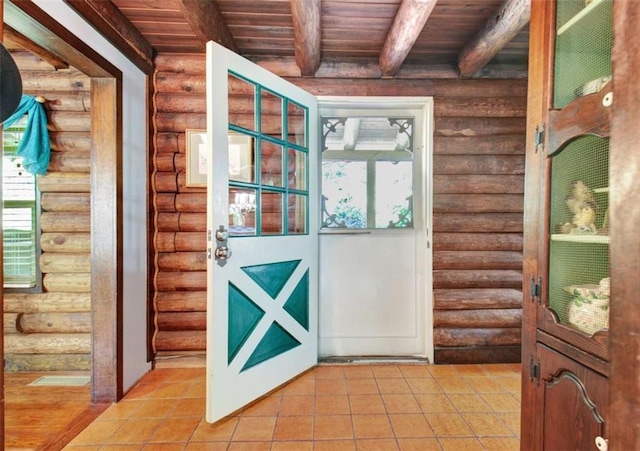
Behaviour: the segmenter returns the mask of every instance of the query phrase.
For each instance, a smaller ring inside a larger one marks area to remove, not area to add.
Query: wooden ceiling
[[[162,53],[203,53],[206,41],[213,39],[240,54],[282,75],[301,76],[430,78],[481,77],[525,77],[527,72],[529,0],[65,0],[147,72],[152,68],[155,55]],[[19,4],[23,0],[9,0]]]

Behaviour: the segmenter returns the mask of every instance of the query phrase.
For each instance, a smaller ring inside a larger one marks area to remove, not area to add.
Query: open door
[[[209,42],[207,46],[207,114],[208,260],[207,369],[207,421],[216,422],[317,364],[318,235],[317,172],[313,167],[317,159],[317,107],[315,97],[217,44]]]

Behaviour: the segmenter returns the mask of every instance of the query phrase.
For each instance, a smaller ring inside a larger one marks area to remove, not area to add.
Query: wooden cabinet
[[[634,326],[622,316],[627,314],[638,315],[627,310],[639,301],[628,295],[638,284],[638,255],[631,257],[635,265],[624,267],[620,264],[639,248],[640,225],[625,217],[624,206],[615,195],[638,193],[638,142],[632,143],[625,135],[638,133],[615,125],[638,117],[638,107],[629,108],[628,98],[618,103],[619,92],[638,81],[616,62],[638,57],[636,49],[628,50],[619,39],[622,32],[630,33],[622,17],[630,9],[638,13],[638,8],[625,0],[532,0],[526,182],[525,211],[523,334],[522,450],[604,450],[610,444],[609,449],[636,449],[637,431],[626,438],[616,444],[609,432],[615,415],[617,423],[624,421],[611,406],[622,388],[614,383],[624,377],[611,371],[624,357],[624,346],[632,346],[629,351],[638,352],[638,339],[632,336]],[[636,378],[638,369],[633,366],[620,370]],[[638,411],[637,397],[626,409]],[[638,197],[627,200],[637,206]]]

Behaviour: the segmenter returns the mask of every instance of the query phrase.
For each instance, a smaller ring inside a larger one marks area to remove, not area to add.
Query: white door
[[[430,191],[429,184],[432,119],[432,98],[418,98],[332,97],[319,99],[321,131],[321,187],[323,203],[321,211],[320,254],[319,351],[320,357],[343,356],[408,356],[433,358],[431,306]]]
[[[288,381],[317,363],[318,255],[317,229],[318,219],[317,171],[309,170],[310,162],[317,158],[317,102],[313,96],[219,45],[209,41],[207,48],[207,174],[208,261],[207,364],[207,421],[215,422]]]

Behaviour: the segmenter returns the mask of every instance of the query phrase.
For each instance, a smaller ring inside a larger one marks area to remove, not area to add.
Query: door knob
[[[220,246],[215,249],[215,256],[217,260],[226,260],[230,258],[232,254],[229,248],[225,246]]]
[[[596,448],[600,451],[607,451],[608,449],[608,441],[602,437],[598,435],[595,439]]]
[[[222,242],[226,241],[228,237],[228,233],[225,229],[224,226],[221,225],[218,230],[215,231],[215,236],[216,240]]]

